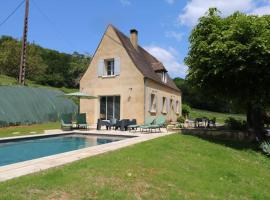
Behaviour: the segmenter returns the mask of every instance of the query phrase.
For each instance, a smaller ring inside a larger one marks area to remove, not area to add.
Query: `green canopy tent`
[[[75,98],[79,100],[82,99],[96,99],[97,97],[81,92],[75,92],[73,93],[69,93],[62,95],[62,96],[70,98]],[[78,108],[78,113],[80,113],[80,103],[79,101]]]

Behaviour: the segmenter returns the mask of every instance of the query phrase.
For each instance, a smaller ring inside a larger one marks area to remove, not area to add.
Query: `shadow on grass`
[[[249,150],[258,151],[258,143],[255,141],[237,141],[226,139],[218,138],[213,136],[199,135],[184,133],[181,134],[186,135],[187,135],[199,138],[206,141],[221,145],[235,149],[240,150]]]

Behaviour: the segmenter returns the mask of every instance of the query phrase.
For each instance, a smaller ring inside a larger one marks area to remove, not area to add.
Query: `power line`
[[[9,15],[0,23],[0,27],[7,21],[8,21],[9,18],[22,6],[25,1],[26,0],[23,0]]]
[[[72,49],[76,49],[72,43],[65,38],[64,34],[61,33],[56,27],[57,27],[53,22],[41,9],[36,3],[34,0],[32,0],[33,4],[44,18],[48,21],[56,33],[61,37],[58,37],[67,43],[65,44],[68,44]]]

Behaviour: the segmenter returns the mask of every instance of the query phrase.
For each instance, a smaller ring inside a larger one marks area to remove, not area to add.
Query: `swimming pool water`
[[[123,137],[105,136],[85,135],[71,134],[73,135],[68,135],[51,137],[30,139],[1,143],[0,144],[0,166],[6,165],[19,162],[33,159],[47,156],[61,153],[70,151],[84,148],[112,142],[117,141],[124,139]]]

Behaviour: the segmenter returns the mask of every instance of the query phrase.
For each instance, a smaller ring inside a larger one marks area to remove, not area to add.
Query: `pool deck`
[[[15,178],[21,176],[47,169],[59,166],[79,160],[85,158],[97,155],[119,149],[132,145],[146,141],[156,138],[168,135],[173,134],[173,132],[167,132],[164,128],[161,133],[146,133],[134,132],[122,131],[108,130],[104,130],[96,131],[98,130],[80,131],[77,130],[73,131],[66,131],[64,132],[60,130],[49,130],[42,134],[15,137],[1,138],[0,141],[3,141],[9,139],[27,138],[31,138],[37,136],[41,136],[60,135],[68,133],[85,133],[98,135],[119,136],[138,136],[136,137],[132,137],[122,140],[110,143],[85,148],[81,149],[58,154],[35,159],[12,164],[3,166],[0,167],[0,182]]]

